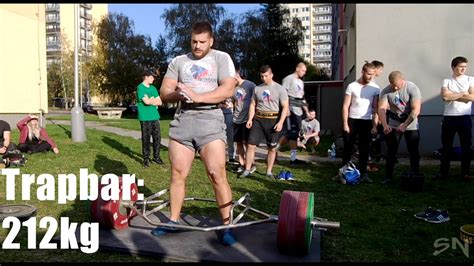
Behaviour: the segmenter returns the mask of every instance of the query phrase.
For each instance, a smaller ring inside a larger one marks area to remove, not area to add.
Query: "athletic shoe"
[[[391,178],[385,178],[381,183],[385,185],[387,185],[391,184],[392,180]]]
[[[285,179],[288,181],[293,181],[295,180],[293,174],[289,171],[287,171],[285,175]]]
[[[279,180],[286,180],[286,174],[287,172],[283,170],[279,172],[278,177]]]
[[[441,212],[441,210],[437,210],[430,207],[427,208],[427,209],[421,212],[415,214],[414,217],[419,219],[424,220],[431,216],[432,216]]]
[[[244,172],[245,168],[245,167],[241,165],[237,168],[236,173],[240,173]]]
[[[237,242],[233,233],[231,229],[227,229],[223,231],[219,238],[219,239],[222,244],[226,246],[230,246],[236,243]]]
[[[152,162],[158,164],[158,165],[162,165],[165,163],[160,159],[162,158],[156,158],[152,160]]]
[[[242,174],[237,177],[240,178],[245,178],[250,176],[251,175],[250,171],[246,170],[244,170]]]
[[[162,227],[158,226],[158,227],[152,230],[151,233],[152,235],[156,236],[160,236],[166,233],[174,233],[182,230],[180,229],[168,227]],[[179,223],[180,222],[176,222],[171,220],[167,222],[167,224],[171,224],[178,225]]]
[[[274,173],[266,173],[266,176],[269,178],[276,179],[278,178],[274,175],[272,174]]]
[[[374,181],[370,178],[369,178],[367,173],[366,172],[360,180],[360,182],[374,183],[372,182]]]
[[[256,171],[257,167],[255,164],[252,164],[250,171],[249,169],[250,174],[252,174]]]
[[[446,222],[450,220],[449,215],[447,210],[443,211],[441,211],[438,213],[433,215],[426,218],[425,221],[432,223],[442,223]]]
[[[302,160],[296,159],[291,161],[290,159],[290,165],[305,164],[307,164],[307,162]]]

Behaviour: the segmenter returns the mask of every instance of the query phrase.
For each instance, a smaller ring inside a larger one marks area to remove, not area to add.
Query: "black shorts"
[[[272,128],[278,123],[278,118],[271,119],[261,118],[256,117],[253,122],[252,129],[251,127],[248,142],[250,144],[258,146],[264,140],[269,148],[274,148],[277,146],[281,132],[277,132]]]
[[[289,119],[291,128],[290,129],[288,133],[288,139],[296,141],[298,138],[299,133],[301,126],[301,124],[303,117],[302,115],[296,115],[292,112],[290,112],[290,115],[288,119]]]
[[[242,143],[243,142],[247,142],[249,137],[250,129],[249,130],[246,126],[246,122],[241,124],[233,123],[234,142]]]

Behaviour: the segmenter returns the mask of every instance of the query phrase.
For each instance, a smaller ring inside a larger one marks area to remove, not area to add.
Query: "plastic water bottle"
[[[336,147],[334,141],[333,144],[331,146],[331,150],[330,154],[332,159],[335,159],[336,157]]]

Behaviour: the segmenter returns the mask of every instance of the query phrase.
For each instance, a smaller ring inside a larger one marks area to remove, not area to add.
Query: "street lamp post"
[[[73,142],[84,142],[86,139],[85,130],[84,113],[82,109],[79,105],[80,100],[79,97],[79,90],[78,85],[79,81],[78,68],[78,56],[79,34],[78,24],[79,16],[79,8],[78,4],[74,4],[74,34],[75,32],[74,41],[74,89],[75,91],[74,106],[71,110],[71,128],[72,126],[71,134]]]

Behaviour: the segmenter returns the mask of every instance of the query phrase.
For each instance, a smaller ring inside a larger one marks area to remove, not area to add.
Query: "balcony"
[[[328,20],[316,20],[314,21],[314,25],[329,24],[333,23],[332,22],[332,20],[330,19],[326,19]]]
[[[331,15],[332,13],[332,11],[330,10],[313,10],[313,16],[320,15]]]
[[[331,43],[331,39],[316,39],[318,40],[313,40],[313,45],[328,43],[329,44]]]
[[[46,22],[52,22],[59,23],[60,21],[60,17],[58,16],[46,16]]]
[[[59,12],[60,11],[60,7],[59,4],[44,4],[46,5],[45,7],[45,11],[55,11]]]
[[[59,43],[55,42],[48,42],[46,46],[47,53],[48,52],[49,52],[61,50],[61,47]]]
[[[92,19],[92,15],[91,15],[87,13],[82,13],[81,12],[80,17],[83,18],[90,20]]]
[[[318,30],[320,29],[316,29],[314,30],[316,34],[319,33],[330,33],[333,31],[330,29],[324,29]]]
[[[52,28],[46,28],[46,33],[58,33],[60,32],[60,28],[58,27],[54,27]]]

